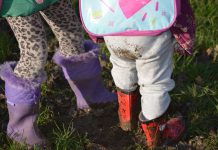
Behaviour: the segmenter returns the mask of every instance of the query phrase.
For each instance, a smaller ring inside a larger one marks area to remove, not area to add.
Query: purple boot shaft
[[[65,76],[69,83],[76,96],[78,109],[84,109],[89,108],[94,104],[98,104],[112,102],[116,102],[117,98],[116,94],[109,92],[104,86],[101,76],[101,68],[100,63],[98,57],[99,47],[91,41],[87,41],[84,43],[84,47],[86,51],[87,52],[67,58],[63,56],[58,52],[55,55],[53,59],[54,59],[55,63],[61,66]]]
[[[41,84],[46,78],[46,77],[45,73],[42,73],[41,76],[34,80],[26,80],[18,77],[14,74],[13,69],[16,65],[16,63],[12,62],[8,63],[6,63],[1,66],[0,76],[5,82],[5,92],[7,99],[7,103],[9,115],[9,122],[7,126],[7,133],[8,137],[17,142],[20,143],[26,144],[31,147],[36,146],[43,146],[46,144],[46,140],[42,137],[36,123],[38,116],[39,112],[39,108],[40,88]]]

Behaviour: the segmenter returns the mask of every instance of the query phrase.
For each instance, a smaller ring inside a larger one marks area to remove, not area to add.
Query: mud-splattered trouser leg
[[[42,20],[40,14],[44,18],[51,28],[57,38],[59,42],[60,50],[61,54],[67,57],[78,54],[84,51],[82,46],[83,40],[81,25],[74,10],[72,9],[72,5],[70,0],[61,0],[56,3],[47,8],[47,9],[33,15],[24,17],[10,17],[6,18],[14,33],[19,44],[20,52],[20,59],[14,71],[17,76],[27,79],[35,79],[44,69],[47,57],[47,44],[46,35]]]
[[[109,49],[111,53],[110,59],[113,65],[112,71],[112,75],[116,86],[125,92],[130,92],[136,90],[138,84],[140,86],[141,100],[142,114],[147,120],[151,120],[156,118],[162,115],[167,109],[170,103],[170,97],[168,92],[174,88],[174,82],[171,78],[172,70],[172,61],[173,47],[172,36],[170,32],[166,32],[158,36],[140,37],[105,37],[106,44]]]

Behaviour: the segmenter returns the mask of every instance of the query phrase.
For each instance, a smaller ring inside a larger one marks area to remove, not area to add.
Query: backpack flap
[[[174,23],[179,12],[179,0],[94,0],[96,1],[88,0],[80,0],[80,13],[83,24],[86,30],[90,35],[98,37],[107,36],[129,36],[150,35],[157,35],[169,29]]]

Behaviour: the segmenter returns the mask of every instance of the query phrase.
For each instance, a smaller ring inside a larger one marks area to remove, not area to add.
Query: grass
[[[204,50],[210,47],[214,47],[217,45],[218,41],[218,36],[217,38],[218,30],[217,26],[218,13],[217,11],[218,1],[214,0],[204,0],[200,1],[196,0],[191,0],[191,3],[194,9],[196,18],[197,20],[197,40],[196,49]]]
[[[205,144],[205,149],[212,150],[218,149],[218,127],[217,129],[218,121],[218,64],[217,55],[218,51],[216,47],[218,44],[218,26],[217,22],[218,18],[218,0],[191,0],[191,3],[194,9],[197,22],[197,37],[194,55],[186,57],[175,54],[174,59],[174,72],[173,77],[176,82],[176,88],[171,93],[173,109],[174,113],[178,110],[183,113],[188,125],[185,141],[189,141],[197,136],[202,136]],[[63,122],[61,117],[56,117],[64,113],[57,110],[58,106],[54,107],[52,101],[45,102],[46,98],[55,97],[62,94],[68,96],[73,96],[71,91],[62,87],[63,86],[54,88],[54,86],[47,82],[42,88],[42,93],[44,100],[42,100],[41,111],[38,122],[42,130],[46,135],[53,146],[57,150],[66,150],[70,149],[77,150],[84,149],[84,145],[90,142],[89,137],[80,134],[74,129],[73,122],[69,118]],[[7,110],[4,102],[0,100],[0,116],[1,120],[0,141],[0,150],[21,150],[26,149],[25,146],[21,146],[13,143],[6,138],[5,134],[1,128],[5,128],[5,124],[1,124],[1,122],[7,122]],[[15,56],[13,49],[18,47],[14,43],[14,38],[9,36],[6,32],[1,32],[0,37],[0,58],[1,62],[10,59]],[[105,81],[109,82],[110,78],[108,70],[104,70],[103,75]],[[138,150],[143,149],[144,146],[141,145],[136,142],[133,147]],[[103,44],[103,52],[109,57],[109,53]],[[106,68],[110,69],[112,64],[106,63]],[[212,51],[209,55],[208,53],[208,48]],[[76,0],[73,0],[74,4],[78,4]],[[75,103],[75,98],[73,98],[72,103]]]
[[[68,149],[79,150],[84,149],[83,142],[86,140],[83,140],[83,138],[79,136],[76,132],[73,127],[73,126],[72,122],[68,127],[66,127],[63,125],[61,129],[56,123],[56,128],[53,132],[54,136],[54,140],[56,144],[56,150],[70,150]],[[78,136],[75,136],[76,135]]]

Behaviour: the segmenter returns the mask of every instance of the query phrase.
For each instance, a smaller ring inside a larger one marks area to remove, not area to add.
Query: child
[[[36,145],[42,147],[46,146],[46,140],[41,135],[36,124],[36,122],[39,112],[40,86],[46,79],[46,74],[44,69],[47,57],[47,45],[46,34],[41,17],[42,16],[51,28],[59,42],[60,50],[55,54],[54,59],[55,63],[62,67],[64,74],[76,96],[77,104],[78,109],[85,109],[90,108],[92,104],[110,102],[116,100],[116,96],[108,91],[103,85],[101,77],[101,69],[98,57],[98,47],[90,41],[84,41],[81,25],[73,9],[71,0],[49,0],[45,1],[41,0],[24,1],[16,0],[4,0],[2,8],[1,15],[6,18],[14,33],[19,44],[20,52],[20,59],[18,63],[8,62],[2,65],[0,75],[5,82],[5,91],[7,99],[7,103],[9,114],[9,122],[7,128],[7,135],[13,140],[20,143],[24,143],[32,147]]]
[[[175,40],[173,34],[186,51],[189,52],[193,45],[193,41],[189,40],[190,36],[186,30],[184,34],[180,34],[183,29],[188,29],[183,27],[184,22],[189,24],[189,22],[193,23],[192,16],[187,20],[184,21],[184,16],[187,17],[187,15],[182,15],[177,17],[178,20],[172,28],[170,29],[174,31],[167,30],[157,35],[151,35],[143,36],[142,32],[138,35],[130,36],[129,32],[134,34],[137,29],[143,28],[146,21],[146,17],[155,15],[150,12],[146,13],[145,9],[142,10],[142,6],[149,4],[148,11],[151,5],[152,12],[157,13],[161,4],[155,1],[147,0],[140,0],[136,1],[132,0],[114,0],[110,3],[106,1],[101,0],[102,7],[98,6],[94,6],[94,4],[86,5],[85,1],[81,1],[81,8],[91,7],[90,8],[89,12],[82,11],[83,23],[85,24],[88,31],[94,40],[96,36],[104,36],[104,40],[111,54],[110,59],[113,66],[111,73],[118,90],[117,93],[118,94],[119,108],[118,113],[120,121],[120,125],[123,130],[128,131],[132,130],[134,125],[133,120],[135,120],[134,116],[137,103],[139,97],[138,92],[138,85],[141,96],[141,112],[139,115],[139,119],[142,123],[142,127],[147,139],[147,146],[150,148],[156,148],[158,145],[171,142],[175,142],[182,134],[185,128],[184,122],[181,117],[171,119],[167,121],[165,115],[170,104],[171,99],[168,93],[170,91],[174,88],[175,84],[171,77],[173,70],[173,53]],[[181,5],[182,12],[189,13],[192,15],[188,1],[182,0]],[[161,18],[167,16],[169,12],[162,11],[160,14]],[[141,17],[142,25],[137,24],[137,20],[140,15]],[[151,20],[151,25],[155,24],[158,20]],[[128,34],[128,36],[117,36],[116,33],[123,35]],[[119,29],[126,24],[127,24],[123,30]],[[93,16],[89,15],[92,13],[91,9],[93,6]],[[134,28],[132,32],[127,30],[128,29]],[[117,18],[112,18],[114,14]],[[179,52],[185,53],[184,50]],[[114,19],[118,19],[117,23]]]
[[[153,148],[157,146],[158,142],[158,138],[160,133],[158,128],[164,124],[164,114],[167,110],[170,104],[171,99],[168,93],[170,91],[174,88],[175,84],[171,77],[173,69],[172,56],[173,58],[173,40],[172,35],[170,31],[167,31],[158,36],[137,36],[133,37],[117,36],[114,37],[110,36],[105,36],[104,39],[109,50],[111,54],[110,60],[113,65],[112,74],[115,84],[118,88],[119,112],[118,110],[119,115],[121,128],[126,131],[131,130],[134,124],[132,122],[134,118],[132,118],[134,113],[133,110],[138,100],[138,93],[137,88],[139,84],[140,89],[141,99],[141,107],[142,111],[140,114],[139,118],[141,122],[147,138],[148,146]],[[182,129],[178,129],[179,133],[183,130],[184,126],[181,126]]]

